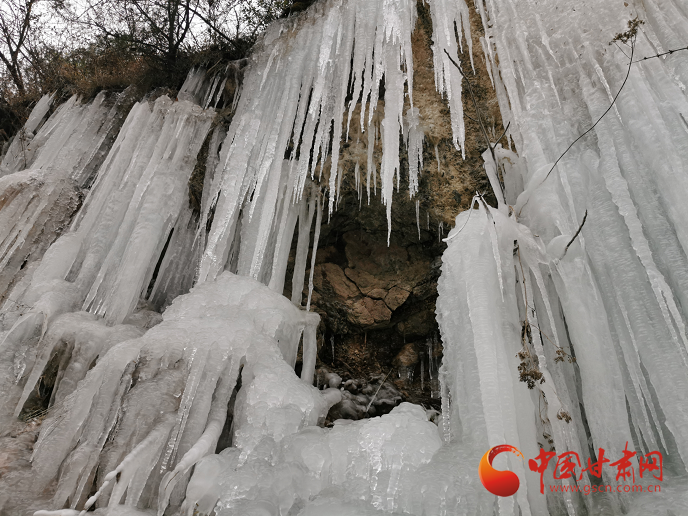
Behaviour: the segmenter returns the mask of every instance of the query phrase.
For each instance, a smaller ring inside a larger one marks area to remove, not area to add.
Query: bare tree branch
[[[0,10],[0,60],[5,66],[17,90],[21,92],[25,92],[25,87],[23,75],[21,58],[23,57],[26,44],[34,24],[38,21],[38,16],[34,13],[36,5],[40,0],[4,0]]]
[[[584,216],[580,225],[578,229],[566,246],[563,254],[562,257],[563,258],[570,247],[580,233],[586,221],[587,217],[587,208],[584,215]]]

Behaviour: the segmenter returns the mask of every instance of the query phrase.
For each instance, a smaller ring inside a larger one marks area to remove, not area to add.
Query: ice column
[[[215,213],[199,272],[199,281],[211,280],[226,267],[231,256],[239,253],[239,272],[262,280],[266,275],[268,242],[274,241],[280,245],[284,236],[276,236],[273,220],[282,220],[279,232],[292,225],[293,217],[278,214],[279,204],[301,201],[309,178],[328,184],[328,209],[331,214],[335,204],[340,146],[357,103],[361,102],[360,124],[363,131],[372,131],[371,121],[378,108],[378,92],[383,76],[386,91],[383,139],[383,166],[382,179],[383,201],[390,211],[394,178],[400,173],[398,141],[404,127],[404,97],[407,92],[412,105],[412,78],[411,33],[415,24],[415,4],[409,0],[382,2],[353,0],[345,2],[330,1],[319,4],[300,16],[282,20],[270,26],[250,58],[236,112],[222,148],[209,193],[210,204],[204,209],[200,227],[204,227],[213,209]],[[410,111],[411,137],[409,144],[416,151],[420,141],[417,112]],[[246,221],[256,226],[245,235]],[[197,80],[190,73],[188,89]],[[287,165],[281,163],[285,154],[289,154]],[[346,95],[353,95],[347,106]]]
[[[677,2],[649,0],[641,6],[608,0],[561,10],[559,6],[525,1],[487,0],[476,4],[486,30],[484,46],[504,121],[511,121],[510,133],[519,155],[499,146],[494,150],[503,174],[507,207],[497,212],[476,198],[477,207],[459,215],[444,257],[437,312],[446,349],[443,363],[451,404],[450,430],[453,440],[475,442],[487,438],[486,446],[518,439],[523,452],[552,444],[558,452],[576,451],[582,458],[603,448],[607,457],[619,458],[626,443],[641,454],[659,450],[676,471],[684,471],[688,460],[688,418],[681,400],[688,395],[688,374],[686,291],[688,276],[688,212],[681,196],[688,190],[688,132],[684,121],[688,106],[685,90],[686,52],[628,64],[633,51],[633,61],[678,47],[688,28],[688,18]],[[632,44],[609,44],[637,16],[645,22]],[[554,166],[566,148],[605,113],[620,89],[619,97],[604,118]],[[585,497],[569,496],[563,505],[578,513]],[[531,391],[519,377],[524,370],[536,380]],[[526,475],[529,500],[539,499]],[[480,386],[480,399],[472,395],[468,387]],[[509,407],[513,403],[520,409],[515,418]],[[620,496],[609,503],[625,505]]]
[[[81,200],[82,188],[90,186],[97,170],[112,145],[127,112],[134,102],[133,87],[119,94],[100,93],[90,104],[82,103],[76,95],[57,108],[49,118],[45,120],[53,97],[45,96],[36,105],[23,129],[16,135],[0,165],[0,196],[3,200],[0,216],[0,297],[3,301],[7,298],[9,286],[17,283],[26,272],[34,267],[47,248],[68,225]],[[7,301],[16,308],[18,299],[13,298]]]

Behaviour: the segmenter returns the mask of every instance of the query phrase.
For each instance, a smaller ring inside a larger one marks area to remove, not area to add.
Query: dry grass
[[[232,48],[215,45],[199,49],[180,55],[174,64],[167,63],[157,56],[138,54],[123,44],[108,43],[75,50],[66,54],[47,48],[26,74],[26,91],[22,93],[14,88],[9,78],[0,76],[0,146],[21,128],[36,103],[44,93],[56,93],[58,102],[76,94],[89,101],[102,90],[121,91],[131,85],[135,85],[142,95],[158,87],[167,87],[175,91],[181,86],[190,68],[197,65],[209,67],[222,65],[227,62],[242,58],[250,51],[252,41],[237,39]]]
[[[149,59],[111,48],[103,50],[80,50],[65,56],[55,53],[46,53],[37,67],[31,75],[26,92],[18,92],[0,78],[0,111],[2,122],[0,129],[0,144],[18,131],[28,117],[34,105],[45,92],[56,93],[59,101],[76,94],[87,100],[92,98],[102,90],[121,91],[133,83],[143,92],[157,85],[157,74]]]
[[[147,89],[148,83],[154,82],[154,78],[150,77],[152,69],[146,59],[140,56],[133,56],[120,53],[115,50],[109,50],[103,53],[94,54],[83,53],[75,58],[65,59],[60,59],[56,64],[51,82],[55,83],[51,89],[58,91],[62,90],[62,94],[78,94],[85,98],[90,98],[96,95],[100,90],[122,90],[132,84]]]

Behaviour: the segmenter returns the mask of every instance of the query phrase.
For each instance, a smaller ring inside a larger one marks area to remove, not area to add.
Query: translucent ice
[[[161,512],[174,495],[174,487],[190,468],[205,456],[213,453],[225,424],[228,404],[241,369],[241,386],[234,409],[234,445],[246,460],[265,438],[277,442],[324,417],[329,407],[342,399],[338,390],[321,392],[296,377],[280,351],[280,343],[318,325],[318,316],[298,309],[285,298],[253,280],[226,272],[213,282],[197,286],[187,295],[178,297],[165,313],[164,320],[141,337],[136,332],[128,335],[129,339],[102,352],[102,357],[48,417],[34,450],[34,488],[38,493],[61,470],[52,504],[68,504],[73,508],[92,505],[103,506],[149,504],[159,497]],[[88,335],[92,318],[83,315],[83,323],[72,319],[68,326],[80,339]],[[98,493],[87,502],[89,480],[96,470],[101,472]],[[113,326],[123,340],[126,326]]]
[[[496,146],[497,164],[485,153],[486,171],[501,209],[491,209],[477,196],[470,211],[460,214],[444,255],[437,310],[444,345],[443,374],[447,388],[448,428],[451,440],[486,448],[502,441],[519,446],[526,456],[537,454],[538,446],[578,452],[582,459],[603,448],[609,456],[619,457],[626,442],[640,454],[659,449],[678,474],[670,482],[685,487],[685,466],[688,462],[687,416],[681,400],[688,394],[686,340],[685,281],[688,276],[685,231],[688,215],[676,193],[686,191],[687,134],[681,118],[688,107],[680,69],[686,55],[634,63],[627,80],[611,111],[552,168],[565,149],[609,108],[628,71],[631,47],[608,45],[616,33],[626,30],[626,22],[639,14],[645,23],[634,44],[634,59],[652,55],[688,27],[688,18],[675,2],[648,1],[640,13],[626,3],[596,2],[568,8],[526,1],[487,0],[476,4],[487,32],[483,43],[502,114],[519,154]],[[521,512],[547,514],[546,498],[537,494],[539,480],[525,470],[525,486],[514,496]],[[590,510],[593,497],[563,495],[549,498],[549,510],[573,513]],[[603,501],[619,513],[635,503],[617,495]],[[502,500],[499,513],[511,515],[512,507]],[[678,507],[684,503],[677,491],[669,495]],[[587,476],[575,481],[584,489]],[[517,463],[509,467],[522,475]],[[479,386],[479,398],[470,391]]]
[[[415,1],[326,0],[298,16],[273,23],[246,62],[230,65],[246,74],[231,100],[222,96],[231,68],[215,74],[191,70],[176,102],[166,97],[135,103],[131,95],[100,95],[88,105],[71,98],[47,118],[53,99],[45,96],[7,150],[0,166],[0,289],[3,301],[0,340],[0,428],[7,429],[17,416],[32,416],[43,377],[55,377],[29,471],[30,505],[71,516],[89,508],[107,516],[153,514],[376,514],[594,514],[598,500],[569,493],[547,498],[539,493],[539,477],[517,459],[499,459],[520,477],[522,487],[513,498],[496,499],[481,487],[475,466],[489,447],[506,442],[535,458],[540,447],[578,453],[584,464],[601,448],[616,459],[626,443],[639,452],[663,451],[668,494],[657,509],[682,510],[688,457],[687,368],[688,245],[686,53],[635,63],[613,109],[552,168],[566,147],[605,112],[627,76],[628,56],[609,41],[637,14],[645,21],[633,51],[636,59],[685,45],[686,9],[674,0],[646,0],[642,5],[611,0],[566,5],[525,0],[478,0],[474,5],[486,32],[480,40],[510,143],[482,156],[498,209],[478,194],[447,237],[437,307],[444,357],[438,369],[438,341],[429,337],[428,372],[433,397],[443,396],[438,428],[421,407],[403,403],[384,416],[320,426],[331,406],[360,413],[375,406],[341,393],[339,377],[330,375],[322,392],[313,387],[319,316],[309,312],[320,229],[341,194],[340,149],[353,122],[367,132],[367,161],[355,169],[356,192],[380,188],[389,221],[394,184],[400,185],[400,140],[407,148],[410,195],[415,195],[423,162],[423,112],[413,104],[412,32],[415,25]],[[449,101],[454,145],[465,153],[460,74],[446,57],[473,53],[466,2],[430,1],[436,86]],[[187,186],[203,142],[208,149],[200,213],[187,206]],[[650,498],[608,496],[609,512],[645,513],[653,508]],[[290,301],[282,296],[294,232],[298,230]],[[210,128],[221,99],[234,115],[231,125]],[[301,379],[293,373],[299,350],[303,359]],[[562,481],[585,489],[589,478]],[[416,203],[416,227],[420,234],[420,207]],[[603,482],[618,483],[606,469]],[[375,146],[383,152],[376,171]],[[378,97],[384,83],[384,112]],[[437,219],[440,240],[446,226]]]
[[[390,213],[394,180],[401,172],[399,165],[399,136],[404,130],[403,105],[407,92],[412,105],[413,68],[410,37],[416,18],[415,3],[405,0],[378,2],[352,0],[345,2],[328,1],[319,4],[302,15],[272,25],[252,54],[235,115],[224,143],[209,194],[212,203],[204,209],[200,227],[204,227],[214,206],[215,214],[200,268],[199,280],[212,279],[223,269],[232,253],[240,253],[239,273],[262,279],[267,273],[266,249],[274,231],[273,221],[282,198],[301,199],[309,190],[305,184],[317,174],[327,186],[327,205],[329,215],[335,207],[340,144],[360,99],[360,128],[369,132],[368,146],[367,189],[374,182],[372,154],[375,137],[373,118],[378,109],[378,93],[383,80],[385,88],[385,106],[381,137],[383,154],[381,175],[382,199]],[[422,139],[417,110],[410,109],[407,116],[409,123],[409,155],[418,164],[419,143]],[[237,232],[248,223],[253,227],[249,241],[242,236],[241,249],[231,250]],[[415,193],[417,170],[410,170],[411,193]],[[280,159],[291,145],[289,164],[284,167]],[[242,209],[249,214],[239,224]],[[186,83],[198,81],[192,73]],[[349,105],[344,101],[351,96]]]

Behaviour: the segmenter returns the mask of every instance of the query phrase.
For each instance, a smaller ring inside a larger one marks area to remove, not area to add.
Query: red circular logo
[[[516,447],[505,444],[496,446],[487,451],[479,463],[479,477],[483,485],[489,492],[498,496],[507,497],[513,495],[518,490],[520,483],[518,476],[513,471],[502,471],[495,469],[492,465],[494,458],[500,453],[510,451],[523,459],[523,455]]]

